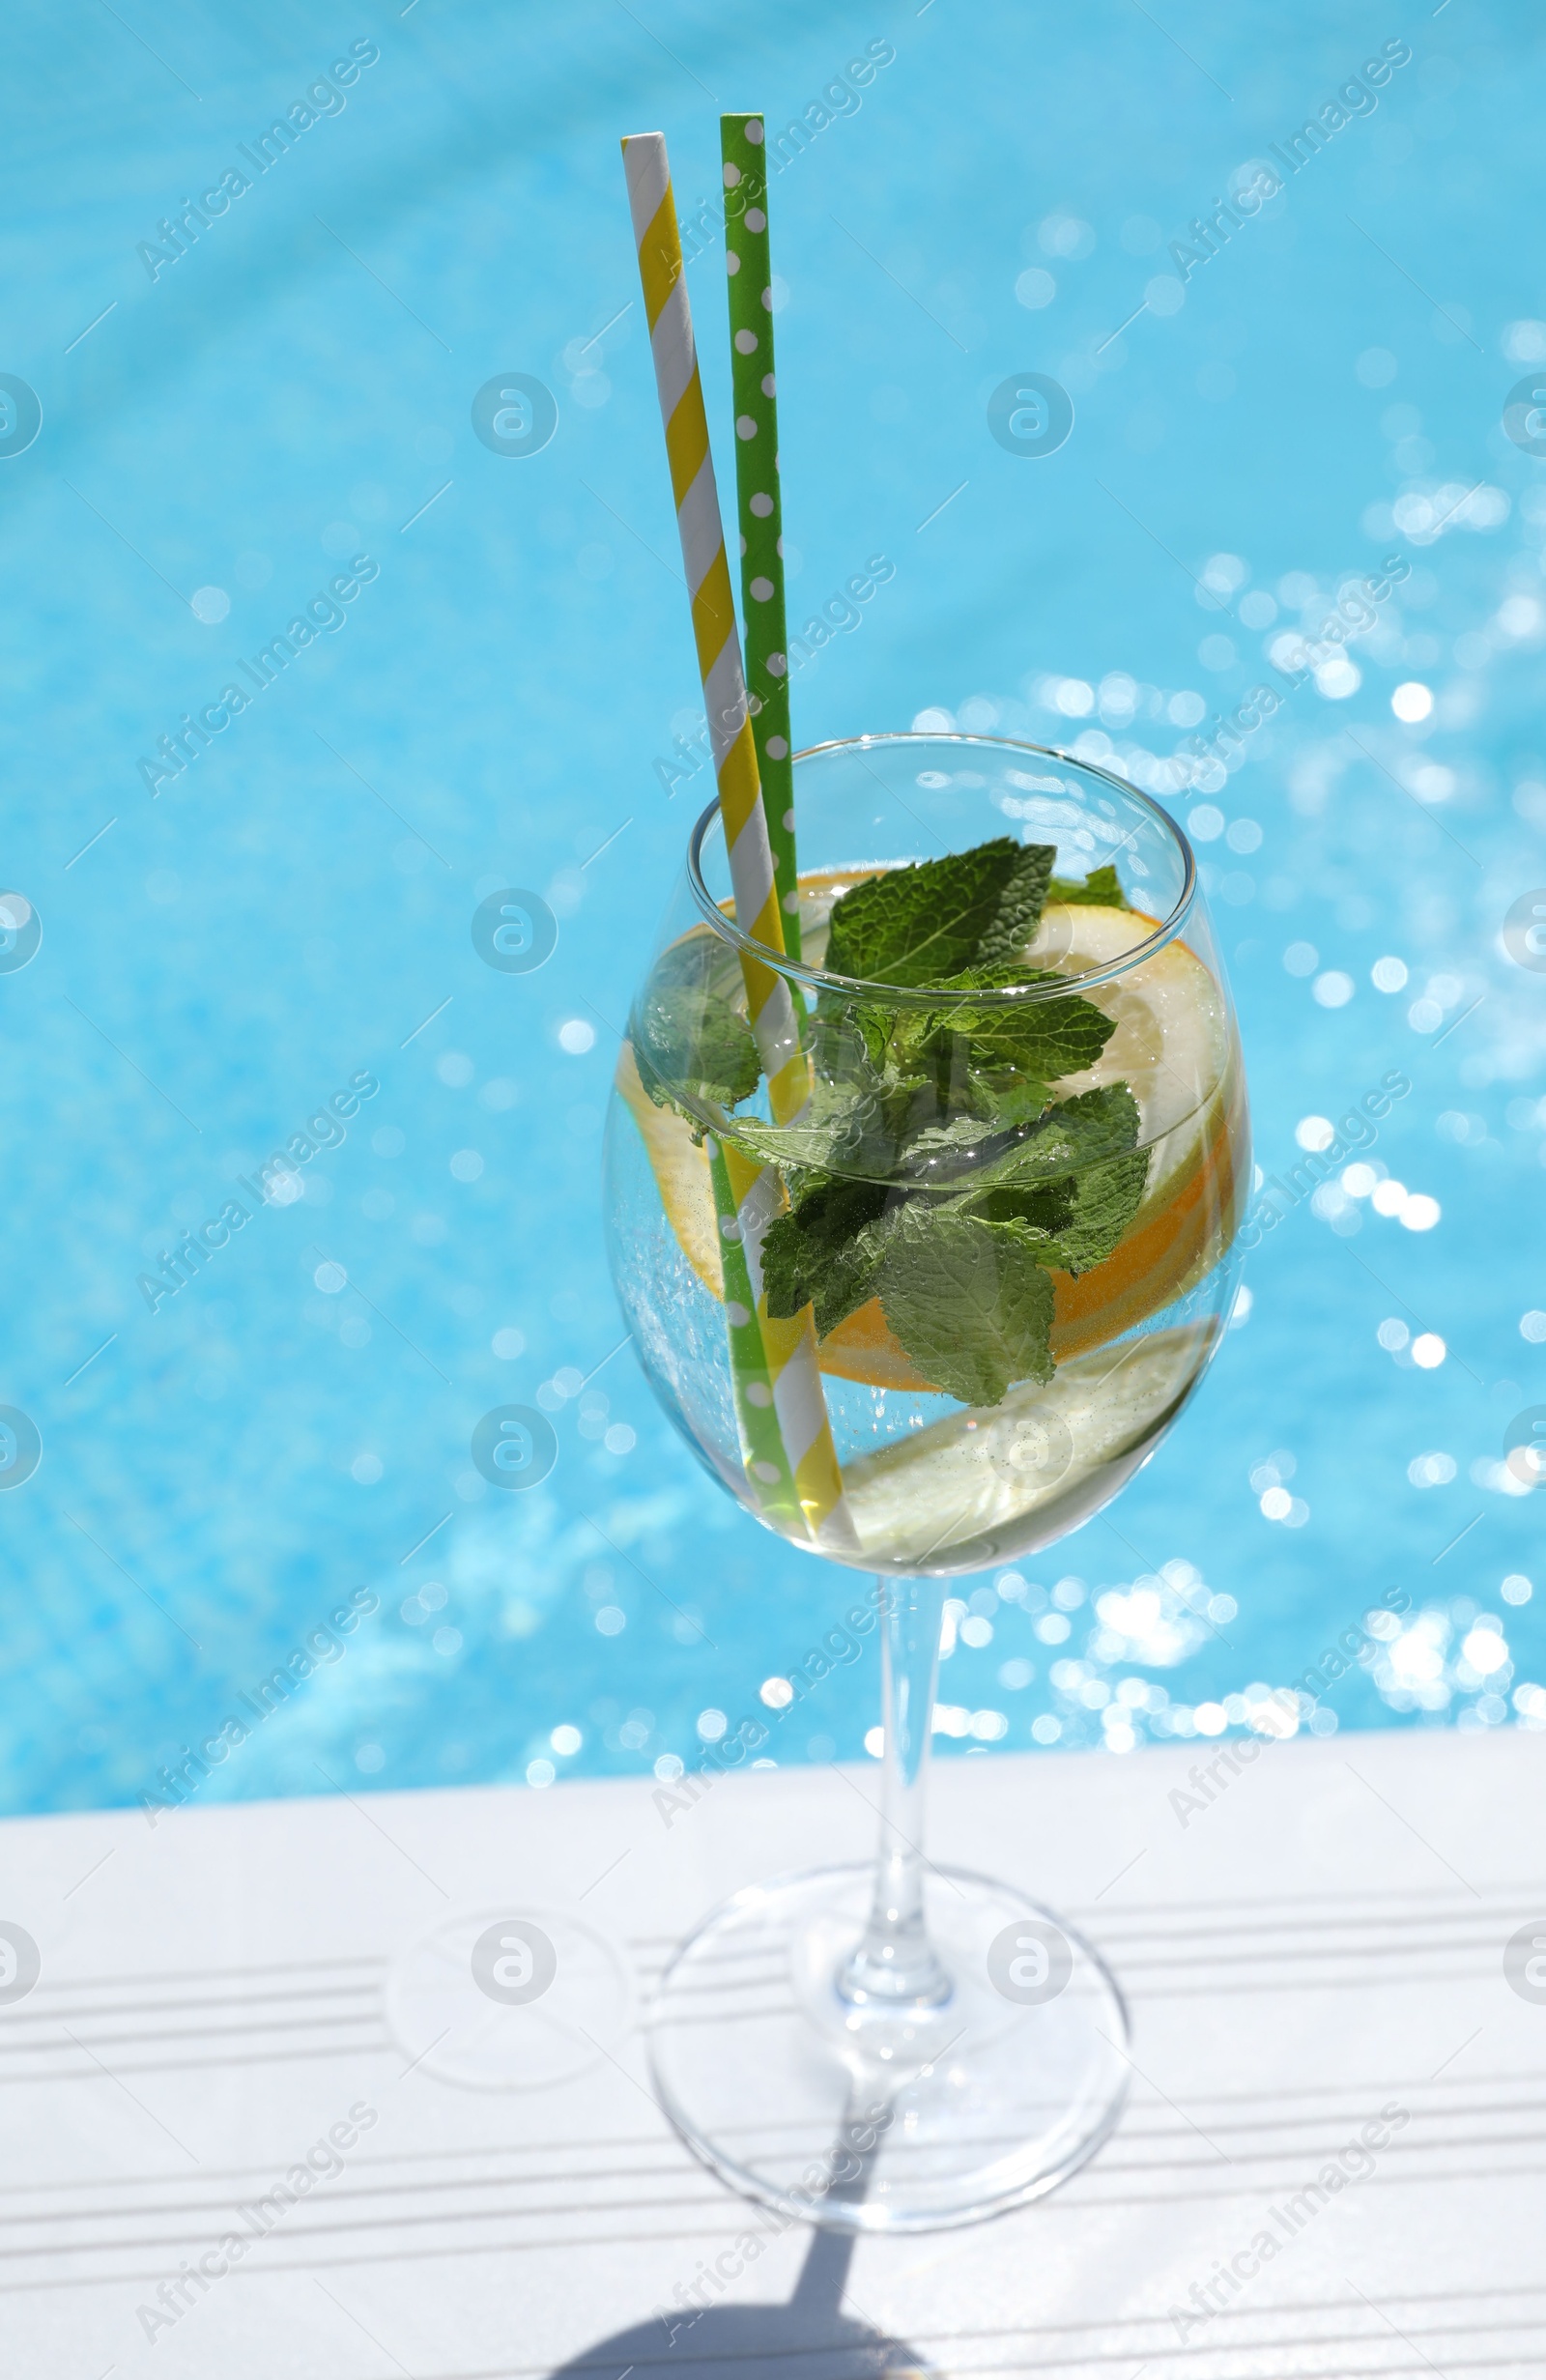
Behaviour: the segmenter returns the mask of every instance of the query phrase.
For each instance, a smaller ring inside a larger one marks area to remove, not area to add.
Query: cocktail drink
[[[616,1286],[655,1393],[712,1473],[770,1530],[882,1582],[885,1710],[881,1850],[875,1870],[834,1870],[742,1893],[679,1953],[655,2006],[654,2065],[664,2103],[697,2152],[739,2188],[833,2225],[904,2229],[970,2220],[1052,2187],[1091,2152],[1115,2119],[1126,2079],[1121,1998],[1093,1951],[1015,1887],[929,1868],[922,1855],[922,1779],[946,1578],[1032,1554],[1088,1519],[1151,1453],[1216,1352],[1233,1293],[1231,1247],[1248,1171],[1248,1127],[1234,1018],[1185,838],[1160,806],[1104,770],[1040,748],[983,737],[890,735],[821,747],[794,762],[802,843],[796,961],[741,931],[718,804],[701,820],[620,1056],[607,1139],[607,1206]]]
[[[737,617],[663,135],[627,135],[623,164],[715,782],[621,1044],[604,1157],[611,1266],[637,1350],[657,1396],[710,1474],[770,1532],[830,1562],[845,1645],[879,1626],[882,1706],[878,1857],[742,1888],[671,1960],[649,2011],[650,2064],[662,2108],[709,2169],[787,2216],[840,2230],[918,2230],[975,2221],[1051,2190],[1094,2152],[1117,2119],[1129,2079],[1122,1995],[1095,1950],[1018,1885],[925,1858],[923,1794],[947,1579],[1031,1555],[1087,1521],[1155,1449],[1218,1346],[1235,1288],[1232,1252],[1249,1161],[1245,1104],[1233,1016],[1186,839],[1160,805],[1098,765],[1035,746],[975,735],[880,734],[791,755],[764,125],[757,113],[721,118],[742,613]],[[392,1968],[386,2005],[413,2067],[480,2090],[545,2087],[610,2055],[630,2003],[622,1962],[578,1910],[494,1905],[450,1910]],[[844,1568],[871,1571],[872,1590],[836,1589]]]
[[[811,1099],[795,1124],[772,1123],[749,1025],[736,939],[723,916],[670,930],[638,1006],[616,1080],[633,1131],[616,1122],[611,1152],[618,1288],[651,1378],[692,1444],[770,1527],[867,1569],[957,1573],[1030,1553],[1083,1521],[1141,1461],[1198,1377],[1216,1341],[1221,1268],[1234,1229],[1248,1130],[1230,1008],[1177,848],[1174,883],[1121,885],[1120,869],[1077,851],[1068,879],[1057,844],[1000,834],[971,851],[904,869],[873,860],[801,874],[803,968],[788,969],[809,1018]],[[727,1247],[710,1161],[716,1139],[770,1169],[782,1193],[761,1258],[771,1314],[788,1320],[809,1303],[851,1531],[811,1526],[797,1499],[771,1494],[743,1455],[725,1322]],[[856,767],[873,794],[883,768],[914,780],[982,778],[987,751],[1009,779],[1041,771],[1042,799],[1015,798],[1016,812],[1067,810],[1072,788],[1100,778],[1021,747],[911,749],[915,738],[886,738],[801,757],[802,809],[823,817],[822,790]],[[826,965],[833,940],[847,967],[889,929],[878,894],[891,896],[898,941],[924,927],[899,969],[913,981],[862,983]],[[1128,864],[1130,884],[1145,859],[1127,831]],[[1071,782],[1054,799],[1051,769]]]

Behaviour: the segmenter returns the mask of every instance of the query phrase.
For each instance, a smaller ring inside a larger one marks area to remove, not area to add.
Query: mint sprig
[[[810,1038],[816,1081],[801,1122],[785,1128],[749,1119],[736,1133],[753,1156],[783,1168],[790,1204],[764,1239],[763,1268],[769,1314],[789,1319],[809,1305],[822,1338],[877,1296],[888,1327],[921,1376],[966,1404],[994,1405],[1015,1381],[1051,1378],[1052,1271],[1079,1274],[1103,1261],[1119,1244],[1144,1195],[1149,1157],[1136,1146],[1141,1119],[1130,1087],[1116,1083],[1059,1100],[1056,1085],[1097,1063],[1116,1027],[1097,1004],[1071,990],[1009,1003],[972,995],[1058,982],[1024,960],[1048,894],[1074,904],[1126,906],[1113,867],[1096,871],[1082,885],[1051,877],[1052,849],[999,839],[965,853],[872,877],[840,898],[831,914],[825,971],[940,994],[921,1006],[821,995]]]
[[[1149,1154],[1134,1147],[1139,1123],[1137,1105],[1127,1086],[1113,1084],[1058,1104],[1026,1137],[945,1189],[919,1191],[817,1173],[790,1178],[790,1210],[774,1221],[764,1241],[763,1269],[770,1315],[789,1319],[811,1303],[821,1337],[878,1294],[887,1324],[923,1377],[968,1403],[995,1403],[1014,1380],[1050,1377],[1051,1294],[1025,1288],[1025,1266],[1083,1274],[1114,1251],[1143,1198]],[[980,1312],[995,1266],[1008,1305],[1001,1325],[986,1328]],[[1011,1344],[1020,1350],[1013,1368],[1000,1376]],[[991,1396],[977,1392],[990,1377],[1000,1382]]]
[[[769,1315],[789,1320],[809,1306],[822,1338],[876,1297],[893,1334],[922,1378],[969,1406],[995,1405],[1014,1382],[1052,1377],[1053,1271],[1082,1274],[1115,1249],[1141,1202],[1149,1169],[1136,1100],[1123,1082],[1059,1097],[1060,1086],[1098,1063],[1116,1026],[1099,1006],[1025,961],[1045,903],[1127,907],[1114,868],[1100,868],[1081,883],[1052,877],[1053,849],[1002,837],[946,858],[890,871],[855,884],[831,908],[824,972],[929,995],[912,1004],[825,989],[804,1025],[813,1092],[797,1123],[735,1116],[728,1133],[749,1156],[781,1171],[788,1205],[765,1232],[760,1258]],[[652,1099],[677,1106],[701,1137],[705,1106],[729,1119],[759,1080],[757,1049],[717,949],[696,936],[668,954],[636,1015],[633,1039],[641,1075]],[[1021,987],[1032,996],[1007,1001],[982,997]]]

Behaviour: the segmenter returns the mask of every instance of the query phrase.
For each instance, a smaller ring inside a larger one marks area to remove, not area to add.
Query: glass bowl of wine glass
[[[1249,1177],[1248,1117],[1233,1009],[1187,839],[1161,807],[1106,770],[1041,747],[974,735],[893,734],[818,746],[793,763],[801,858],[795,960],[741,931],[718,803],[700,818],[621,1046],[605,1151],[609,1252],[618,1296],[653,1391],[700,1460],[764,1527],[875,1584],[849,1621],[877,1628],[883,1677],[880,1849],[875,1864],[751,1883],[677,1951],[652,2006],[651,2057],[662,2105],[702,2162],[743,2193],[832,2228],[909,2230],[974,2221],[1051,2190],[1093,2152],[1117,2119],[1128,2077],[1122,1996],[1094,1950],[1018,1887],[925,1860],[922,1798],[946,1581],[1036,1553],[1088,1520],[1154,1451],[1218,1348],[1235,1291],[1236,1234]],[[834,1617],[856,1596],[834,1579]]]

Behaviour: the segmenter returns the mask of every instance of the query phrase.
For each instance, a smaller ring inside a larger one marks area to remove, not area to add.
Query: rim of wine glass
[[[1154,932],[1105,965],[1040,984],[973,991],[973,1006],[1010,1006],[1066,995],[1071,985],[1096,985],[1117,980],[1153,957],[1179,933],[1193,904],[1198,887],[1197,867],[1190,844],[1176,820],[1153,798],[1116,773],[1065,750],[1015,739],[952,731],[934,732],[892,731],[821,742],[794,754],[795,762],[840,752],[858,752],[883,745],[926,744],[1024,754],[1065,764],[1104,783],[1135,802],[1171,838],[1183,860],[1183,884],[1175,905]],[[937,1005],[942,988],[900,986],[846,977],[809,965],[764,944],[741,929],[709,891],[701,871],[702,843],[722,805],[717,791],[695,824],[689,841],[688,876],[694,899],[705,920],[720,937],[771,970],[815,989],[863,994],[882,993],[891,1005]]]

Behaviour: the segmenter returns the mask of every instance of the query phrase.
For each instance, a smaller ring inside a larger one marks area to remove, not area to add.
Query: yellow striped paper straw
[[[665,140],[655,131],[623,139],[623,159],[731,877],[737,924],[754,939],[779,955],[785,948],[772,855],[762,802]],[[778,1211],[782,1195],[776,1172],[754,1164],[727,1144],[724,1153],[759,1315],[776,1413],[801,1508],[814,1538],[833,1546],[855,1544],[820,1383],[811,1313],[784,1325],[766,1317],[759,1260],[762,1237]],[[765,1072],[774,1120],[792,1122],[809,1097],[809,1074],[788,987],[776,969],[742,953],[750,1018]]]
[[[799,1505],[812,1536],[822,1546],[857,1548],[858,1539],[846,1507],[820,1381],[812,1311],[809,1307],[792,1320],[775,1320],[767,1314],[760,1260],[762,1239],[785,1203],[776,1170],[758,1165],[727,1140],[719,1145],[735,1206],[735,1218],[756,1307],[773,1403]]]

